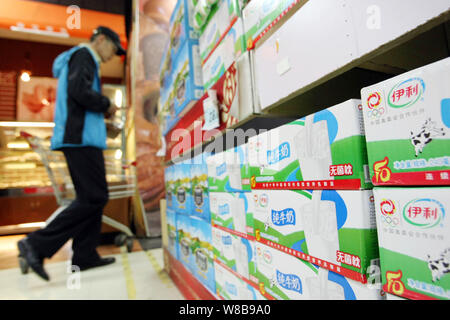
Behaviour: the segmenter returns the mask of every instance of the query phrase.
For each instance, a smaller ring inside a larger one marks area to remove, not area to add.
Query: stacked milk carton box
[[[237,17],[237,11],[229,7],[234,2],[226,1],[221,1],[222,10],[217,11],[213,18],[208,24],[207,29],[200,39],[203,56],[202,65],[203,86],[206,90],[212,87],[225,73],[234,62],[238,60],[241,55],[246,51],[245,42],[244,30],[242,18]],[[218,33],[214,33],[214,28],[221,28]],[[230,25],[227,27],[224,26],[230,21]],[[222,11],[228,14],[222,15]],[[219,38],[217,35],[223,32]],[[233,7],[234,9],[237,5],[236,3]],[[221,26],[216,25],[221,23]],[[231,14],[229,13],[231,9]]]
[[[200,99],[203,93],[203,84],[198,41],[198,32],[194,29],[193,16],[194,7],[191,0],[178,0],[171,17],[170,22],[170,37],[169,42],[166,47],[160,67],[160,82],[161,86],[159,103],[165,117],[165,127],[163,133],[167,133],[177,122],[180,117],[184,114],[192,107],[196,100]]]
[[[374,191],[383,288],[390,294],[410,299],[450,299],[450,278],[449,274],[450,252],[449,240],[450,234],[449,222],[446,213],[450,207],[449,197],[450,188],[450,57],[411,71],[361,90],[370,172],[370,176],[375,186]]]
[[[211,221],[213,225],[212,233],[215,263],[220,268],[225,269],[240,281],[256,288],[258,282],[256,275],[253,230],[252,197],[250,185],[247,157],[247,144],[242,145],[213,155],[207,158],[210,201]],[[216,278],[217,294],[222,295],[221,290],[226,287]]]
[[[371,187],[367,175],[367,162],[360,100],[350,100],[250,138],[248,144],[253,206],[254,227],[256,240],[270,247],[283,251],[283,254],[292,255],[351,279],[364,283],[368,280],[370,267],[378,263],[378,252],[375,214]]]
[[[259,286],[261,294],[266,294],[278,300],[379,300],[384,298],[384,292],[380,290],[380,286],[376,284],[366,284],[347,278],[342,275],[319,266],[309,261],[303,260],[258,242],[255,244],[256,250],[256,261],[260,282]]]
[[[169,238],[169,252],[177,259],[202,283],[213,292],[215,291],[215,282],[213,260],[212,236],[210,219],[207,177],[207,169],[204,155],[199,156],[170,166],[165,169],[166,195],[168,205],[166,213]]]
[[[247,234],[247,229],[251,229],[251,225],[247,225],[247,211],[249,214],[250,193],[251,189],[250,184],[247,151],[247,143],[225,151],[217,153],[208,157],[206,161],[208,169],[208,180],[210,203],[211,219],[212,223],[220,227],[235,231],[242,234]]]

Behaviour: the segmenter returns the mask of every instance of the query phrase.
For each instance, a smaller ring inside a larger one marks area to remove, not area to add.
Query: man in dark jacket
[[[64,154],[76,193],[76,199],[45,227],[32,233],[18,242],[19,258],[25,259],[31,269],[48,282],[49,277],[43,266],[43,259],[52,257],[69,239],[73,239],[72,247],[73,251],[72,264],[82,270],[114,263],[115,258],[101,258],[96,250],[100,236],[102,211],[108,200],[108,193],[103,152],[106,147],[106,129],[104,118],[112,116],[118,108],[111,104],[109,98],[101,94],[100,71],[100,63],[109,61],[113,56],[125,54],[117,34],[109,28],[100,26],[94,32],[89,43],[79,45],[59,55],[55,60],[53,66],[53,74],[58,80],[57,96],[54,120],[55,125],[51,143],[52,150],[60,150]]]

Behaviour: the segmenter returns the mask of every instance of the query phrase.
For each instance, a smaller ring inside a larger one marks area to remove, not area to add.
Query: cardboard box
[[[275,182],[304,182],[306,183],[290,185],[306,189],[362,189],[372,187],[368,178],[367,158],[366,153],[360,100],[350,100],[279,127],[249,138],[248,147],[250,169],[256,188],[273,188]]]
[[[204,89],[206,90],[212,87],[221,77],[232,64],[234,62],[238,59],[241,54],[245,52],[245,39],[243,33],[242,19],[238,18],[237,20],[220,42],[207,61],[205,61],[202,67],[203,83]]]
[[[179,261],[183,263],[187,270],[194,274],[195,266],[194,261],[195,261],[191,248],[192,243],[191,228],[191,219],[189,215],[183,214],[176,212],[177,239],[177,256]]]
[[[199,38],[200,54],[203,63],[218,44],[223,36],[224,36],[240,14],[239,6],[236,0],[220,0],[214,5],[218,8],[211,13],[211,16],[200,36]]]
[[[361,91],[370,173],[374,185],[450,185],[450,57],[442,60],[403,74],[369,87],[363,88]]]
[[[190,174],[192,191],[192,195],[193,209],[191,214],[200,218],[209,223],[211,222],[209,193],[208,188],[208,169],[206,163],[206,154],[202,154],[191,159]]]
[[[387,292],[410,299],[425,299],[429,297],[437,299],[450,299],[450,276],[448,266],[450,262],[450,251],[449,247],[450,225],[447,213],[450,207],[450,187],[416,188],[389,188],[375,187],[374,191],[380,255],[383,289]]]
[[[244,22],[245,32],[245,36],[247,40],[247,46],[251,48],[256,37],[260,35],[263,31],[291,5],[296,1],[294,0],[270,0],[266,1],[250,1],[242,11],[242,15]]]
[[[168,235],[168,249],[174,258],[179,259],[178,257],[177,242],[178,242],[177,235],[177,228],[176,213],[172,209],[166,208],[166,216]]]
[[[175,192],[174,175],[173,177],[174,165],[165,167],[164,172],[165,189],[166,193],[165,195],[166,199],[166,205],[167,209],[169,209],[173,210],[174,208],[174,202]]]
[[[178,0],[176,5],[172,13],[170,20],[169,28],[170,32],[170,41],[169,48],[173,60],[177,57],[178,52],[182,47],[186,41],[193,40],[197,40],[199,36],[198,32],[194,28],[194,22],[193,18],[194,14],[194,3],[190,0]]]
[[[248,164],[248,157],[247,144],[242,145],[207,157],[206,161],[208,168],[208,183],[210,192],[242,192],[251,190],[250,183],[250,172]]]
[[[254,241],[239,236],[213,226],[212,231],[214,257],[222,263],[241,276],[257,284],[256,271]]]
[[[194,274],[199,281],[201,282],[209,289],[213,292],[215,292],[215,287],[214,264],[213,254],[212,237],[211,224],[197,217],[191,216],[191,253],[193,258],[194,270]]]
[[[371,190],[281,190],[252,190],[255,196],[254,211],[255,240],[269,244],[274,243],[283,246],[285,250],[294,254],[303,253],[328,264],[333,264],[332,271],[337,271],[337,267],[348,269],[354,279],[361,280],[363,275],[367,275],[369,266],[378,262],[377,234],[372,192]],[[342,274],[347,275],[344,269]]]
[[[251,207],[250,198],[250,193],[238,193],[216,192],[209,192],[210,200],[211,223],[243,234],[247,234],[247,211],[251,213],[250,205]]]
[[[215,263],[214,265],[216,278],[216,294],[221,298],[225,300],[265,300],[261,293],[249,284],[219,264]]]
[[[173,203],[173,207],[175,211],[188,215],[193,212],[193,207],[192,188],[190,174],[190,169],[191,165],[189,160],[188,160],[175,165],[174,164],[173,173],[174,186],[173,188],[174,192]]]
[[[374,300],[383,299],[383,293],[380,289],[380,286],[370,286],[348,279],[343,276],[292,256],[284,253],[278,250],[264,245],[260,243],[256,243],[256,258],[261,290],[266,292],[278,300]]]
[[[177,57],[173,62],[172,85],[171,84],[172,90],[166,103],[170,105],[173,98],[174,104],[173,108],[176,116],[182,117],[193,105],[196,101],[202,97],[203,93],[203,85],[201,63],[198,48],[198,41],[186,41],[180,51]]]

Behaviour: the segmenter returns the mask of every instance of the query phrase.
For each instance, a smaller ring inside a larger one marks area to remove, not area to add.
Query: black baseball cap
[[[122,55],[126,54],[126,50],[122,47],[118,34],[111,29],[107,27],[103,26],[98,26],[93,32],[94,35],[99,34],[103,34],[107,37],[115,44],[118,49],[116,52],[116,55]]]

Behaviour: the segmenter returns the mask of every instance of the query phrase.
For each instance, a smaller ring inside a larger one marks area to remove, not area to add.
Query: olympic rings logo
[[[379,92],[375,92],[371,94],[370,94],[367,100],[367,104],[369,108],[369,110],[368,114],[370,118],[376,118],[382,116],[385,112],[386,111],[384,107],[380,105],[382,100]]]

